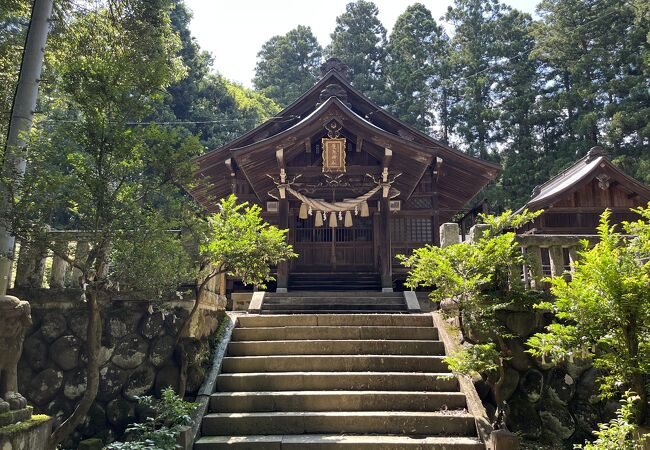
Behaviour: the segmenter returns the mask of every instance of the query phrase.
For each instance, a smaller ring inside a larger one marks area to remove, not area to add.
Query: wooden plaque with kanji
[[[345,150],[346,144],[346,138],[322,138],[323,172],[345,172],[346,170],[345,160],[346,156]]]

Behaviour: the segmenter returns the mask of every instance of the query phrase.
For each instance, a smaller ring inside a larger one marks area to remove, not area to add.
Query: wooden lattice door
[[[354,216],[353,221],[353,226],[348,228],[342,226],[334,228],[327,226],[315,227],[313,217],[303,220],[296,217],[293,227],[293,242],[295,250],[299,255],[292,263],[292,272],[328,272],[358,270],[369,271],[375,270],[374,244],[373,237],[373,223],[371,217],[365,218]]]

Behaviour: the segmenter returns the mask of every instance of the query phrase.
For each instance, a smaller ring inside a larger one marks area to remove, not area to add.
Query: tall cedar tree
[[[543,72],[548,90],[545,96],[547,100],[545,109],[555,113],[552,134],[556,137],[551,144],[555,153],[546,155],[549,160],[555,161],[554,172],[581,156],[593,145],[602,144],[629,173],[646,182],[650,181],[650,92],[648,88],[650,47],[647,38],[650,27],[650,22],[639,5],[615,0],[594,0],[586,2],[575,0],[544,0],[537,6],[541,19],[532,32],[536,42],[535,54],[544,62]]]
[[[300,25],[283,36],[275,36],[265,43],[259,53],[253,81],[255,88],[282,106],[287,106],[315,83],[318,77],[322,56],[322,49],[310,27]]]
[[[331,35],[332,41],[326,50],[327,57],[338,57],[349,66],[348,78],[353,86],[374,101],[381,105],[386,104],[385,83],[383,76],[383,69],[385,57],[386,35],[386,30],[378,18],[378,8],[374,3],[364,0],[360,0],[346,5],[346,12],[336,18],[336,26],[334,31]]]
[[[501,57],[499,25],[499,19],[507,12],[507,7],[494,0],[485,1],[479,0],[456,0],[453,7],[449,8],[445,18],[454,26],[455,32],[452,42],[450,62],[454,78],[455,96],[452,111],[452,120],[461,141],[459,145],[471,155],[486,159],[495,147],[496,141],[495,134],[498,116],[497,99],[493,91],[493,85],[498,81],[494,63]]]
[[[430,11],[422,3],[415,3],[407,8],[398,18],[389,39],[385,69],[388,89],[390,93],[390,108],[398,118],[425,132],[435,121],[434,103],[439,99],[439,90],[441,86],[441,66],[447,41],[447,37],[442,28],[437,24]]]
[[[533,22],[531,16],[513,9],[497,20],[497,27],[500,37],[499,42],[502,59],[492,70],[498,81],[492,89],[494,97],[498,99],[498,125],[495,136],[502,147],[499,154],[501,164],[503,168],[496,186],[489,187],[485,194],[490,203],[509,208],[516,208],[525,203],[535,186],[544,182],[549,176],[547,164],[542,161],[542,146],[538,137],[541,131],[540,123],[543,123],[543,113],[538,109],[536,100],[541,89],[542,78],[539,73],[540,62],[531,56],[535,43],[530,33]]]

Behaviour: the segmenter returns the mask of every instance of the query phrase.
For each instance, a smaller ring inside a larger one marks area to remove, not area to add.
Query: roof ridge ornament
[[[592,161],[598,157],[607,157],[607,155],[605,151],[602,146],[594,146],[588,151],[586,161],[588,163]]]
[[[334,97],[338,98],[342,103],[349,107],[348,97],[346,89],[340,85],[335,83],[331,83],[333,84],[329,84],[321,91],[318,104],[321,104],[328,100],[329,98]]]
[[[333,70],[339,74],[345,79],[347,80],[347,74],[349,67],[338,58],[333,57],[326,60],[320,67],[321,73],[324,77],[328,72]]]

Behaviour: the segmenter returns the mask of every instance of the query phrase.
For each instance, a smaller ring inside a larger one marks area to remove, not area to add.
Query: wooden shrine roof
[[[251,185],[258,200],[262,202],[271,198],[268,193],[275,187],[269,175],[277,178],[279,170],[276,160],[276,150],[283,147],[286,162],[304,152],[311,139],[324,129],[324,124],[333,119],[342,124],[344,133],[380,162],[385,148],[392,150],[389,169],[392,175],[402,173],[394,185],[401,193],[400,199],[408,199],[427,170],[438,160],[437,183],[441,218],[450,218],[458,211],[498,174],[499,166],[467,155],[405,124],[379,107],[350,85],[344,75],[335,67],[325,73],[315,85],[275,117],[220,148],[208,152],[197,159],[196,185],[188,190],[206,209],[212,209],[219,198],[229,195],[231,191],[231,173],[235,170],[241,171]]]
[[[602,175],[606,175],[608,182],[616,182],[619,187],[629,192],[630,195],[638,195],[645,199],[650,201],[650,188],[627,174],[614,165],[607,157],[601,147],[593,147],[587,155],[568,168],[545,183],[535,188],[531,197],[528,201],[520,210],[524,209],[535,210],[551,206],[556,201],[561,199],[585,183],[589,182]]]

